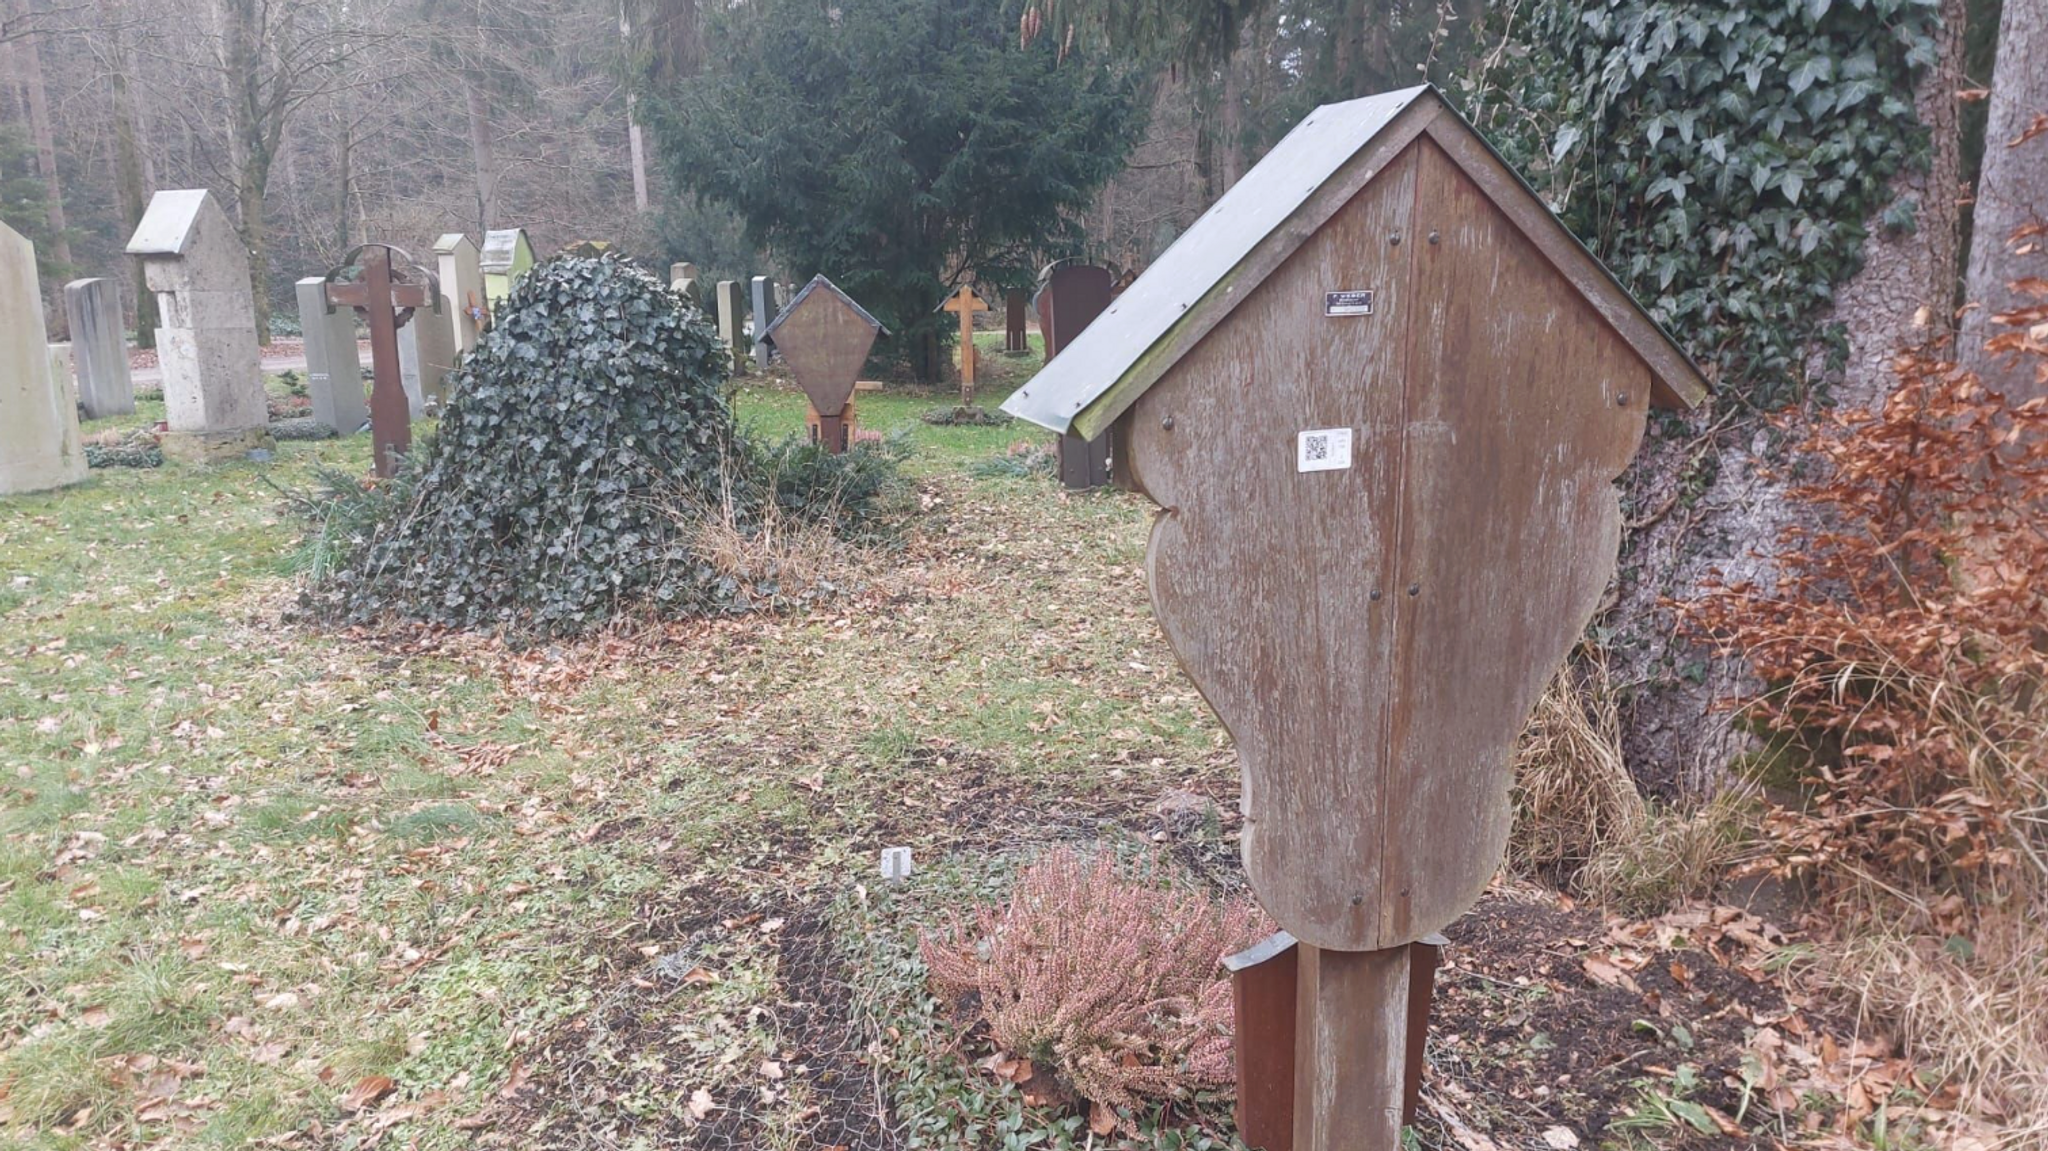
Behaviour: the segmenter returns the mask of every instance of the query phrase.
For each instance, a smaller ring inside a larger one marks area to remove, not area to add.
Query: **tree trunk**
[[[337,187],[335,209],[335,237],[337,260],[350,249],[350,212],[352,196],[353,123],[344,108],[338,128],[337,161]]]
[[[1772,430],[1753,420],[1706,437],[1711,412],[1696,417],[1692,434],[1649,437],[1627,480],[1632,523],[1623,550],[1619,597],[1608,619],[1615,632],[1608,648],[1622,704],[1624,754],[1639,782],[1665,795],[1710,793],[1727,783],[1729,765],[1751,745],[1717,701],[1757,688],[1743,660],[1722,658],[1681,638],[1665,601],[1693,599],[1714,578],[1772,588],[1780,576],[1778,541],[1803,511],[1788,495],[1787,469],[1773,461]],[[1892,186],[1894,200],[1915,203],[1917,228],[1894,231],[1871,219],[1862,269],[1837,291],[1832,317],[1846,328],[1850,354],[1833,397],[1844,406],[1866,407],[1883,402],[1895,382],[1891,367],[1896,351],[1944,332],[1957,281],[1957,190],[1960,185],[1960,125],[1955,94],[1960,82],[1965,0],[1941,0],[1943,20],[1936,60],[1914,89],[1918,113],[1931,134],[1930,167],[1901,173]],[[1697,500],[1681,507],[1673,495],[1700,481],[1710,476]]]
[[[65,309],[61,306],[63,281],[74,272],[53,132],[40,59],[41,34],[30,32],[12,45],[22,89],[24,109],[30,124],[39,173],[46,187],[46,217],[50,235],[50,259],[59,272],[46,287],[58,305],[52,308],[54,329],[61,338],[68,326]],[[11,9],[26,17],[26,5],[17,0]]]
[[[1232,52],[1222,63],[1222,89],[1218,120],[1218,147],[1221,176],[1220,192],[1226,192],[1241,178],[1244,168],[1243,124],[1242,117],[1243,89],[1239,57],[1243,54],[1241,50]]]
[[[2048,132],[2020,141],[2037,116],[2048,115],[2048,5],[2037,0],[2006,0],[2002,8],[1991,86],[1982,170],[1977,181],[1966,285],[1969,306],[1962,319],[1958,341],[1958,361],[1976,371],[1989,386],[2016,402],[2048,394],[2021,357],[1987,354],[1983,344],[2006,329],[1992,321],[1995,316],[2038,301],[2015,292],[2010,285],[2023,277],[2048,275],[2048,235],[2015,244],[2011,236],[2022,226],[2048,224]]]
[[[1897,351],[1949,332],[1960,271],[1957,252],[1958,194],[1962,185],[1960,111],[1955,94],[1961,86],[1967,0],[1941,0],[1942,29],[1938,35],[1936,61],[1921,78],[1914,92],[1919,118],[1929,133],[1929,164],[1925,170],[1908,169],[1893,180],[1892,201],[1914,207],[1915,226],[1910,230],[1888,229],[1874,219],[1862,247],[1862,269],[1836,292],[1832,318],[1844,327],[1849,354],[1834,398],[1843,407],[1869,408],[1881,403],[1894,386],[1893,362]]]
[[[100,0],[99,15],[110,44],[110,84],[114,134],[117,206],[128,235],[139,226],[150,191],[138,142],[140,138],[136,104],[129,80],[133,65],[124,25],[126,14],[117,0]],[[147,288],[140,260],[128,260],[135,305],[135,338],[138,348],[154,348],[154,334],[158,321],[154,295]]]
[[[649,195],[644,144],[641,127],[637,121],[635,97],[629,86],[625,97],[631,173],[635,196],[636,210],[644,214],[649,208]],[[632,30],[626,0],[619,0],[619,27],[622,43],[630,54],[632,44]]]
[[[497,166],[493,126],[482,77],[472,70],[465,74],[468,119],[476,177],[478,222],[480,231],[489,231],[495,224],[498,207]]]

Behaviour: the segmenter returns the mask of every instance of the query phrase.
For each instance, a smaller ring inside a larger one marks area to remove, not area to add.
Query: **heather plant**
[[[1182,1099],[1197,1091],[1229,1092],[1233,1087],[1230,983],[1219,975],[1219,960],[1272,930],[1264,914],[1250,901],[1219,899],[1173,881],[1152,865],[1123,866],[1107,851],[1091,859],[1063,847],[1046,853],[1023,872],[1007,904],[979,907],[939,931],[921,935],[920,946],[934,989],[957,1004],[974,1004],[998,1050],[1054,1076],[1062,1087],[1104,1109],[1122,1110],[1118,1122],[1127,1127],[1147,1100]]]

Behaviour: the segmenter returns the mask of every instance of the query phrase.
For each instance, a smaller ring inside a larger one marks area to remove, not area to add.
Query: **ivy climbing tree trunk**
[[[2034,131],[2048,115],[2048,5],[2037,0],[2006,0],[2002,8],[1990,94],[1983,163],[1976,189],[1966,287],[1970,308],[1963,316],[1958,341],[1959,360],[2015,401],[2048,394],[2025,358],[1987,354],[1983,344],[2001,330],[1991,318],[2035,299],[2020,296],[2009,285],[2023,277],[2048,277],[2048,233],[2015,242],[2013,233],[2028,225],[2048,225],[2048,131]]]

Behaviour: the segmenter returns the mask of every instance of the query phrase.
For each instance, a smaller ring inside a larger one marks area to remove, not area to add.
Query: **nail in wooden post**
[[[1300,943],[1297,1005],[1296,1072],[1293,1151],[1399,1151],[1403,1112],[1411,955],[1407,945],[1372,951],[1334,951]]]

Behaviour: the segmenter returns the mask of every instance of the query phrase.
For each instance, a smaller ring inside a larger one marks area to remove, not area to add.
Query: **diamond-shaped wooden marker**
[[[813,435],[833,453],[842,452],[851,441],[853,420],[849,405],[859,373],[876,338],[888,330],[821,274],[808,283],[767,327],[763,337],[785,358],[811,403]]]

